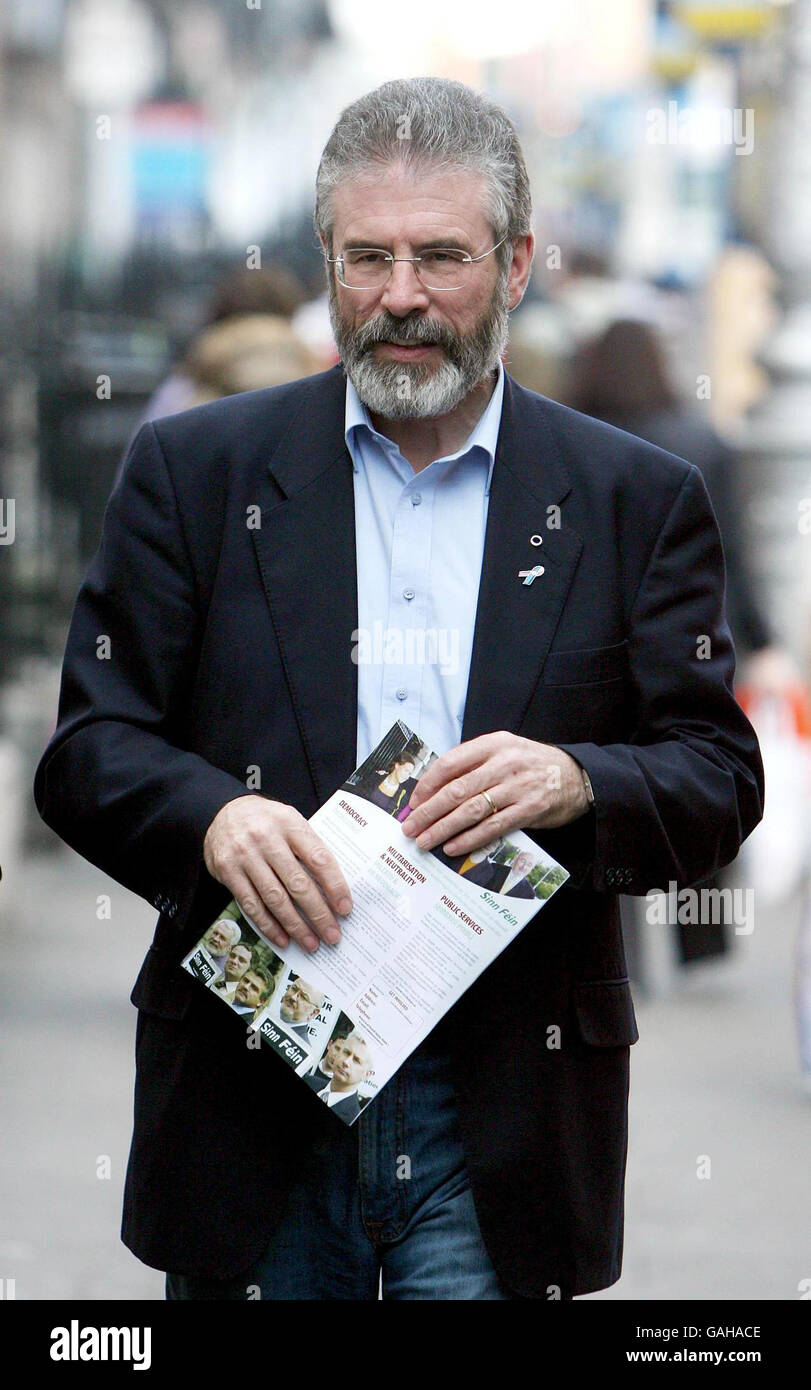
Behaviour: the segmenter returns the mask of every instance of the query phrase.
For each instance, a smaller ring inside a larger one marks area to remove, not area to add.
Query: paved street
[[[594,1297],[616,1299],[797,1299],[799,1280],[811,1277],[810,1167],[811,1097],[801,1089],[791,1011],[792,914],[757,921],[753,936],[739,938],[737,958],[702,971],[671,996],[637,1005],[641,1039],[632,1052],[632,1102],[625,1269],[619,1285]],[[30,856],[19,876],[4,881],[0,999],[4,1024],[1,1039],[6,1141],[0,1157],[0,1278],[15,1278],[17,1299],[162,1298],[162,1277],[138,1263],[118,1241],[122,1185],[129,1141],[135,1012],[127,998],[154,924],[154,911],[66,850]],[[97,895],[111,894],[111,920],[97,919]],[[710,1156],[711,1178],[700,1180],[696,1174],[699,1155]]]
[[[618,1299],[798,1299],[800,1280],[811,1278],[811,1205],[809,1157],[811,1150],[811,1095],[804,1089],[798,1064],[792,1007],[792,964],[798,910],[777,914],[756,910],[754,932],[736,939],[736,956],[701,966],[671,996],[636,1006],[641,1038],[632,1050],[630,1151],[626,1197],[626,1242],[623,1277],[616,1286],[594,1297]],[[700,1156],[709,1156],[711,1177],[697,1177]]]
[[[15,1278],[17,1299],[146,1299],[162,1297],[162,1277],[133,1258],[118,1239],[123,1183],[130,1135],[135,1011],[127,997],[151,936],[156,914],[151,908],[66,849],[28,859],[16,884],[3,883],[0,1062],[5,1098],[5,1141],[0,1159],[0,1190],[3,1194],[0,1233],[0,1277]],[[97,920],[97,895],[111,895],[111,920]],[[106,1154],[109,1158],[110,1178],[97,1177]]]

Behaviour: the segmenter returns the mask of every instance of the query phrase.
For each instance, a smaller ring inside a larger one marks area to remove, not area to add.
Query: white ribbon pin
[[[536,565],[531,569],[518,572],[519,577],[523,579],[524,586],[531,586],[535,578],[544,574],[544,566],[540,565]]]

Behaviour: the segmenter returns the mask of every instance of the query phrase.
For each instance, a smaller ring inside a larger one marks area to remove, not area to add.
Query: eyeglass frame
[[[392,277],[394,264],[399,261],[411,263],[415,268],[415,274],[420,284],[425,288],[437,292],[461,290],[465,285],[449,286],[430,286],[423,280],[417,266],[424,256],[408,257],[395,257],[381,247],[369,246],[350,248],[361,251],[378,251],[386,257],[389,263],[388,277],[378,286],[353,286],[346,284],[342,277],[344,254],[332,258],[325,250],[324,255],[327,263],[341,267],[340,271],[336,270],[339,282],[343,287],[352,291],[381,291],[388,285]],[[474,264],[492,254],[510,238],[508,232],[495,246],[475,257],[466,252],[460,252],[459,247],[444,247],[438,244],[430,249],[435,251],[452,250],[459,253],[462,257],[461,264]]]

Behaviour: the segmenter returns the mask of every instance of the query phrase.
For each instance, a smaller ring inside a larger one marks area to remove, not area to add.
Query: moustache
[[[437,345],[450,352],[454,351],[457,345],[457,335],[443,325],[425,319],[408,321],[399,320],[388,314],[380,314],[356,330],[356,339],[359,350],[364,353],[381,342],[386,342],[401,346],[426,345]]]

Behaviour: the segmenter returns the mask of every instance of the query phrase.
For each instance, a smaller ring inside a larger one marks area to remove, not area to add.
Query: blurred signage
[[[210,126],[202,107],[190,102],[152,102],[142,106],[134,112],[132,132],[133,181],[136,218],[139,224],[165,225],[174,221],[205,215],[207,209],[210,160]]]
[[[689,0],[674,0],[670,7],[673,17],[691,29],[705,40],[726,43],[744,40],[760,35],[774,22],[777,6],[764,0]]]

